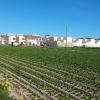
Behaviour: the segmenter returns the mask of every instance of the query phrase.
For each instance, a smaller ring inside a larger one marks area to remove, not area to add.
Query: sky
[[[66,24],[67,26],[67,32],[68,36],[77,37],[93,37],[100,38],[100,0],[0,0],[0,33],[13,33],[30,34],[32,33],[42,35],[49,34],[53,36],[65,36],[66,32]]]

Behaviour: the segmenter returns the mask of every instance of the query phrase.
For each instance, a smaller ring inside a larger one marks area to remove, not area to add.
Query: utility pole
[[[66,43],[65,47],[67,48],[67,23],[66,26]]]

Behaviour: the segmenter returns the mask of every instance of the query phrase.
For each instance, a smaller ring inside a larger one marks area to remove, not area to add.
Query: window
[[[16,40],[16,38],[13,38],[13,40]]]
[[[22,40],[25,40],[25,38],[22,38]]]

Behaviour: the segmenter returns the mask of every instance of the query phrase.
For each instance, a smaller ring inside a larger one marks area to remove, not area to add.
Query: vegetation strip
[[[0,68],[3,72],[3,73],[7,74],[5,72],[9,73],[14,79],[16,81],[23,86],[27,88],[33,92],[34,92],[34,89],[40,93],[40,94],[45,96],[48,100],[54,100],[56,99],[50,96],[44,92],[38,89],[38,88],[31,84],[29,82],[15,74],[9,71],[4,68]]]

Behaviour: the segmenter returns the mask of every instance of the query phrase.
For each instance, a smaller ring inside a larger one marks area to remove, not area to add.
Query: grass
[[[10,47],[6,46],[4,47],[0,47],[0,54],[4,54],[3,53],[11,56],[12,55],[20,56],[21,57],[25,57],[29,59],[33,59],[37,61],[44,62],[46,64],[51,63],[49,64],[54,64],[59,66],[59,64],[64,66],[69,65],[73,66],[77,68],[88,69],[94,71],[100,72],[100,49],[92,48],[40,48],[26,47],[28,48],[24,47]]]

